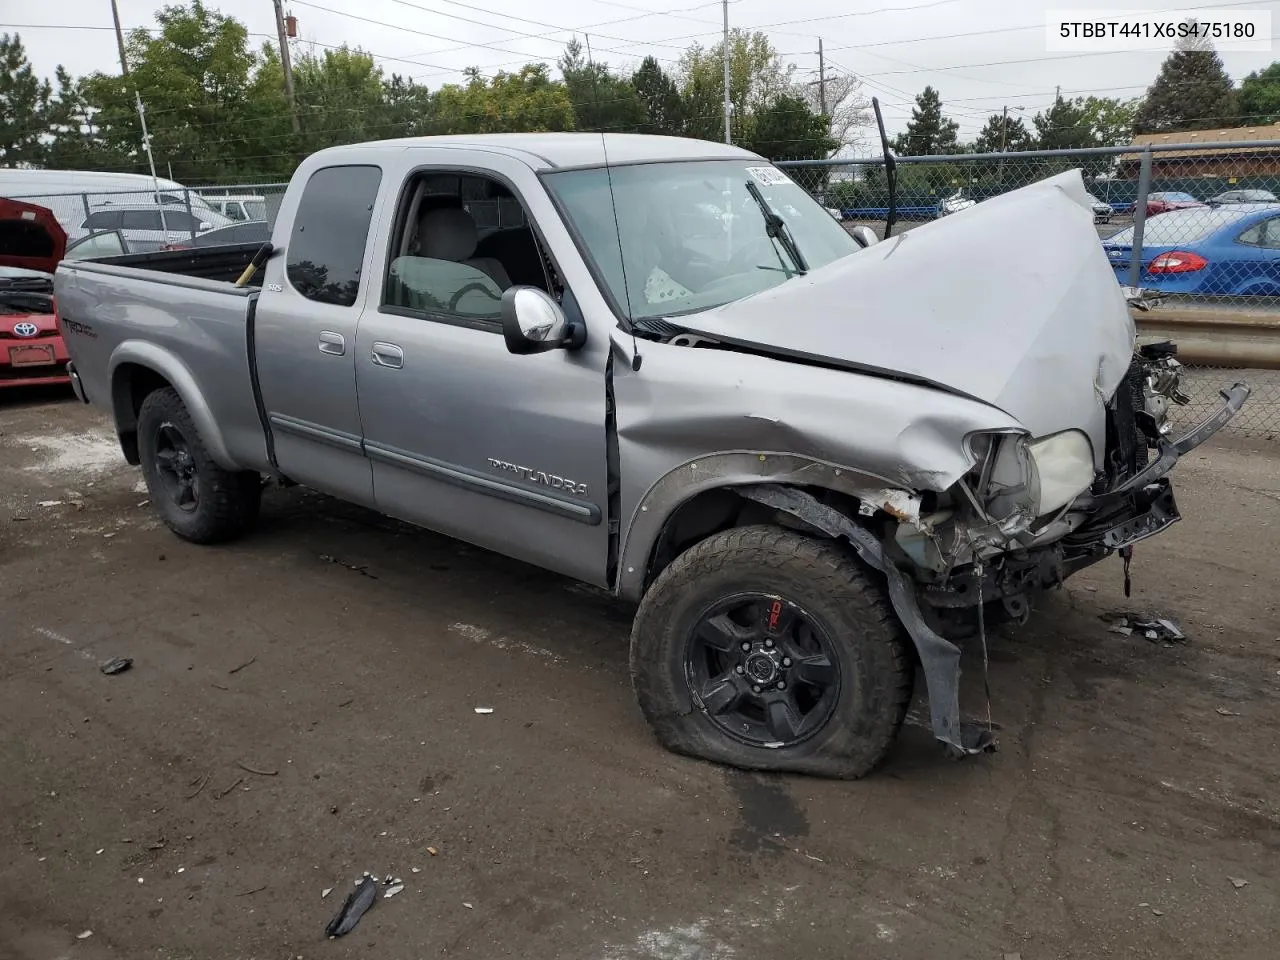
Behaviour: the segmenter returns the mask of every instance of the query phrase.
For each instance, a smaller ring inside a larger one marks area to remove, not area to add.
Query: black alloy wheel
[[[820,731],[832,716],[842,688],[836,648],[824,630],[798,604],[783,597],[758,593],[742,593],[720,600],[705,611],[695,625],[687,645],[686,673],[690,689],[701,701],[710,720],[728,735],[749,745],[774,747],[795,745]]]

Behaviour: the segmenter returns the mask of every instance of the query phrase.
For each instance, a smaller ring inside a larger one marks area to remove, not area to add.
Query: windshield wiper
[[[807,273],[808,265],[785,222],[770,206],[754,183],[747,181],[744,185],[759,207],[765,219],[766,233],[770,238],[778,240],[794,264],[797,273],[802,275]]]

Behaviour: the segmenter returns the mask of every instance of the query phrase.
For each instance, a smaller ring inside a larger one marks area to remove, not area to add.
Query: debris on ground
[[[245,771],[256,775],[265,776],[274,776],[278,775],[278,770],[267,770],[253,767],[240,761],[237,761],[237,766]]]
[[[324,888],[321,895],[322,899],[327,898],[333,890],[332,886],[328,888]]]
[[[486,715],[494,713],[494,709],[490,707],[475,707],[474,710],[476,714]]]
[[[384,894],[384,899],[388,899],[403,891],[405,887],[403,883],[394,883],[388,887],[388,888]]]
[[[44,500],[38,502],[38,506],[43,507],[52,507],[62,505],[64,501],[58,500]]]
[[[122,657],[114,657],[101,664],[100,669],[103,674],[108,675],[114,675],[128,670],[131,666],[133,661],[132,658]]]
[[[463,902],[463,906],[468,909],[473,909],[473,904],[469,902]]]
[[[1217,707],[1216,712],[1220,715],[1226,717],[1238,717],[1242,714],[1223,707]]]
[[[1171,619],[1126,611],[1103,615],[1101,619],[1109,623],[1109,632],[1125,635],[1138,635],[1152,642],[1158,642],[1168,646],[1176,642],[1185,642],[1187,637],[1178,624]]]
[[[76,936],[76,940],[85,940],[89,938],[93,935],[93,930],[85,930]]]
[[[343,936],[355,927],[359,920],[374,904],[378,896],[378,881],[372,876],[366,873],[351,893],[347,897],[338,913],[333,917],[326,927],[325,933],[331,938]]]
[[[426,849],[429,854],[434,857],[438,855],[438,849],[432,846],[428,846]]]
[[[1227,877],[1235,889],[1242,889],[1249,884],[1249,881],[1244,879],[1233,877]]]
[[[227,674],[231,675],[235,674],[256,662],[256,655],[247,661],[229,670]]]
[[[369,573],[367,565],[358,565],[349,563],[335,557],[321,554],[318,558],[324,562],[341,566],[347,569],[373,579],[377,579],[376,575]]]
[[[421,868],[417,867],[412,867],[411,870],[412,873],[416,874],[421,872]]]

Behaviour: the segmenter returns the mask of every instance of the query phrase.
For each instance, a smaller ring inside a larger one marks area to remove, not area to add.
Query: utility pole
[[[120,63],[122,73],[122,77],[127,78],[129,74],[127,62],[125,43],[117,4],[116,0],[111,0],[111,5],[116,36]]]
[[[723,48],[724,84],[723,99],[724,121],[724,135],[726,144],[731,143],[731,132],[730,119],[731,113],[730,82],[730,53],[729,30],[728,0],[722,0],[723,18]]]
[[[135,88],[135,101],[141,127],[143,144],[148,159],[153,185],[155,202],[157,203],[160,217],[162,231],[167,244],[168,232],[164,206],[160,199],[158,181],[151,145],[151,140],[146,123],[145,108],[139,92]]]
[[[280,54],[286,94],[289,102],[293,131],[296,135],[301,131],[295,102],[290,50],[287,39],[282,0],[273,0],[280,48]]]
[[[1000,151],[1002,154],[1006,151],[1007,143],[1007,120],[1008,108],[1005,104],[1002,109],[1001,142]]]
[[[825,65],[823,49],[823,40],[819,37],[818,42],[819,72],[819,89],[820,111],[823,115],[827,115],[827,107],[825,77]]]

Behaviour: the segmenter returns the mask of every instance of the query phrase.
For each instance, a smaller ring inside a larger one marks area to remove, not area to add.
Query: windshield
[[[860,249],[841,224],[778,168],[748,161],[698,161],[642,164],[612,168],[611,177],[605,169],[573,170],[547,175],[546,182],[574,226],[604,285],[632,319],[656,318],[712,308],[776,286],[797,275],[797,266],[786,250],[783,239],[769,237],[765,215],[747,185],[751,183],[782,221],[810,271]]]
[[[244,202],[244,207],[249,220],[258,221],[263,221],[267,219],[267,208],[264,200],[250,200]]]

